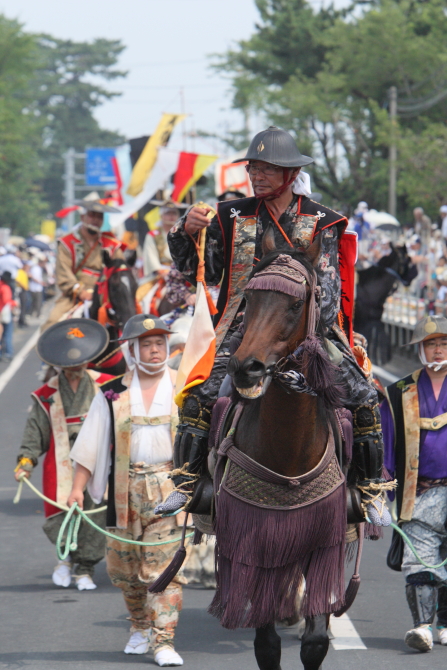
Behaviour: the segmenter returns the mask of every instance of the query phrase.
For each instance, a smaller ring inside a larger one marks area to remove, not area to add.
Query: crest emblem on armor
[[[260,153],[264,150],[265,147],[262,141],[261,141],[257,148],[257,152]]]
[[[154,320],[150,319],[146,319],[143,321],[143,325],[146,330],[151,330],[155,328],[155,324]]]

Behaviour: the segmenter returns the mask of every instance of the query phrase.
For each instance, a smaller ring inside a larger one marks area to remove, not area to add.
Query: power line
[[[204,57],[197,59],[186,60],[168,61],[150,62],[142,63],[124,64],[121,66],[127,68],[148,67],[155,67],[175,65],[191,64],[194,63],[202,62],[206,59]]]
[[[185,88],[186,89],[193,89],[214,88],[224,86],[222,85],[228,86],[229,83],[223,82],[221,83],[208,84],[194,85],[183,84],[175,85],[164,85],[160,86],[144,85],[143,86],[137,85],[131,85],[127,86],[123,83],[123,88],[131,89],[148,90],[169,90]]]

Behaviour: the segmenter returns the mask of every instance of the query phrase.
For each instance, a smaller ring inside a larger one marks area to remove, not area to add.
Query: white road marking
[[[399,377],[396,376],[389,372],[385,370],[381,367],[376,365],[372,365],[372,369],[374,374],[382,378],[391,383],[393,383],[399,380]]]
[[[362,650],[366,650],[367,648],[362,641],[350,619],[347,614],[343,614],[340,618],[331,617],[330,624],[331,631],[335,637],[331,642],[334,650],[347,650],[351,649]]]
[[[0,375],[0,393],[2,392],[8,383],[24,362],[26,358],[37,342],[40,334],[40,328],[37,328],[35,332],[13,359],[8,367],[2,375]]]

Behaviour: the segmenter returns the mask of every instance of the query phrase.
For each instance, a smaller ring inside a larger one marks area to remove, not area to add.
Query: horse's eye
[[[296,311],[300,310],[304,303],[304,301],[302,300],[298,300],[300,301],[295,302],[291,307],[292,310]]]

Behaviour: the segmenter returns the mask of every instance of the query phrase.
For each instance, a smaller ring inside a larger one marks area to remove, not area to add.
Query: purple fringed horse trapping
[[[346,517],[346,484],[334,454],[334,441],[331,433],[325,454],[317,467],[305,475],[293,478],[283,477],[263,467],[238,450],[234,445],[232,436],[227,437],[220,446],[218,463],[215,474],[216,512],[215,528],[216,539],[217,590],[209,610],[227,628],[249,627],[258,628],[277,620],[293,617],[296,607],[296,593],[301,581],[305,578],[306,589],[301,611],[306,617],[338,611],[344,605],[344,572]]]

